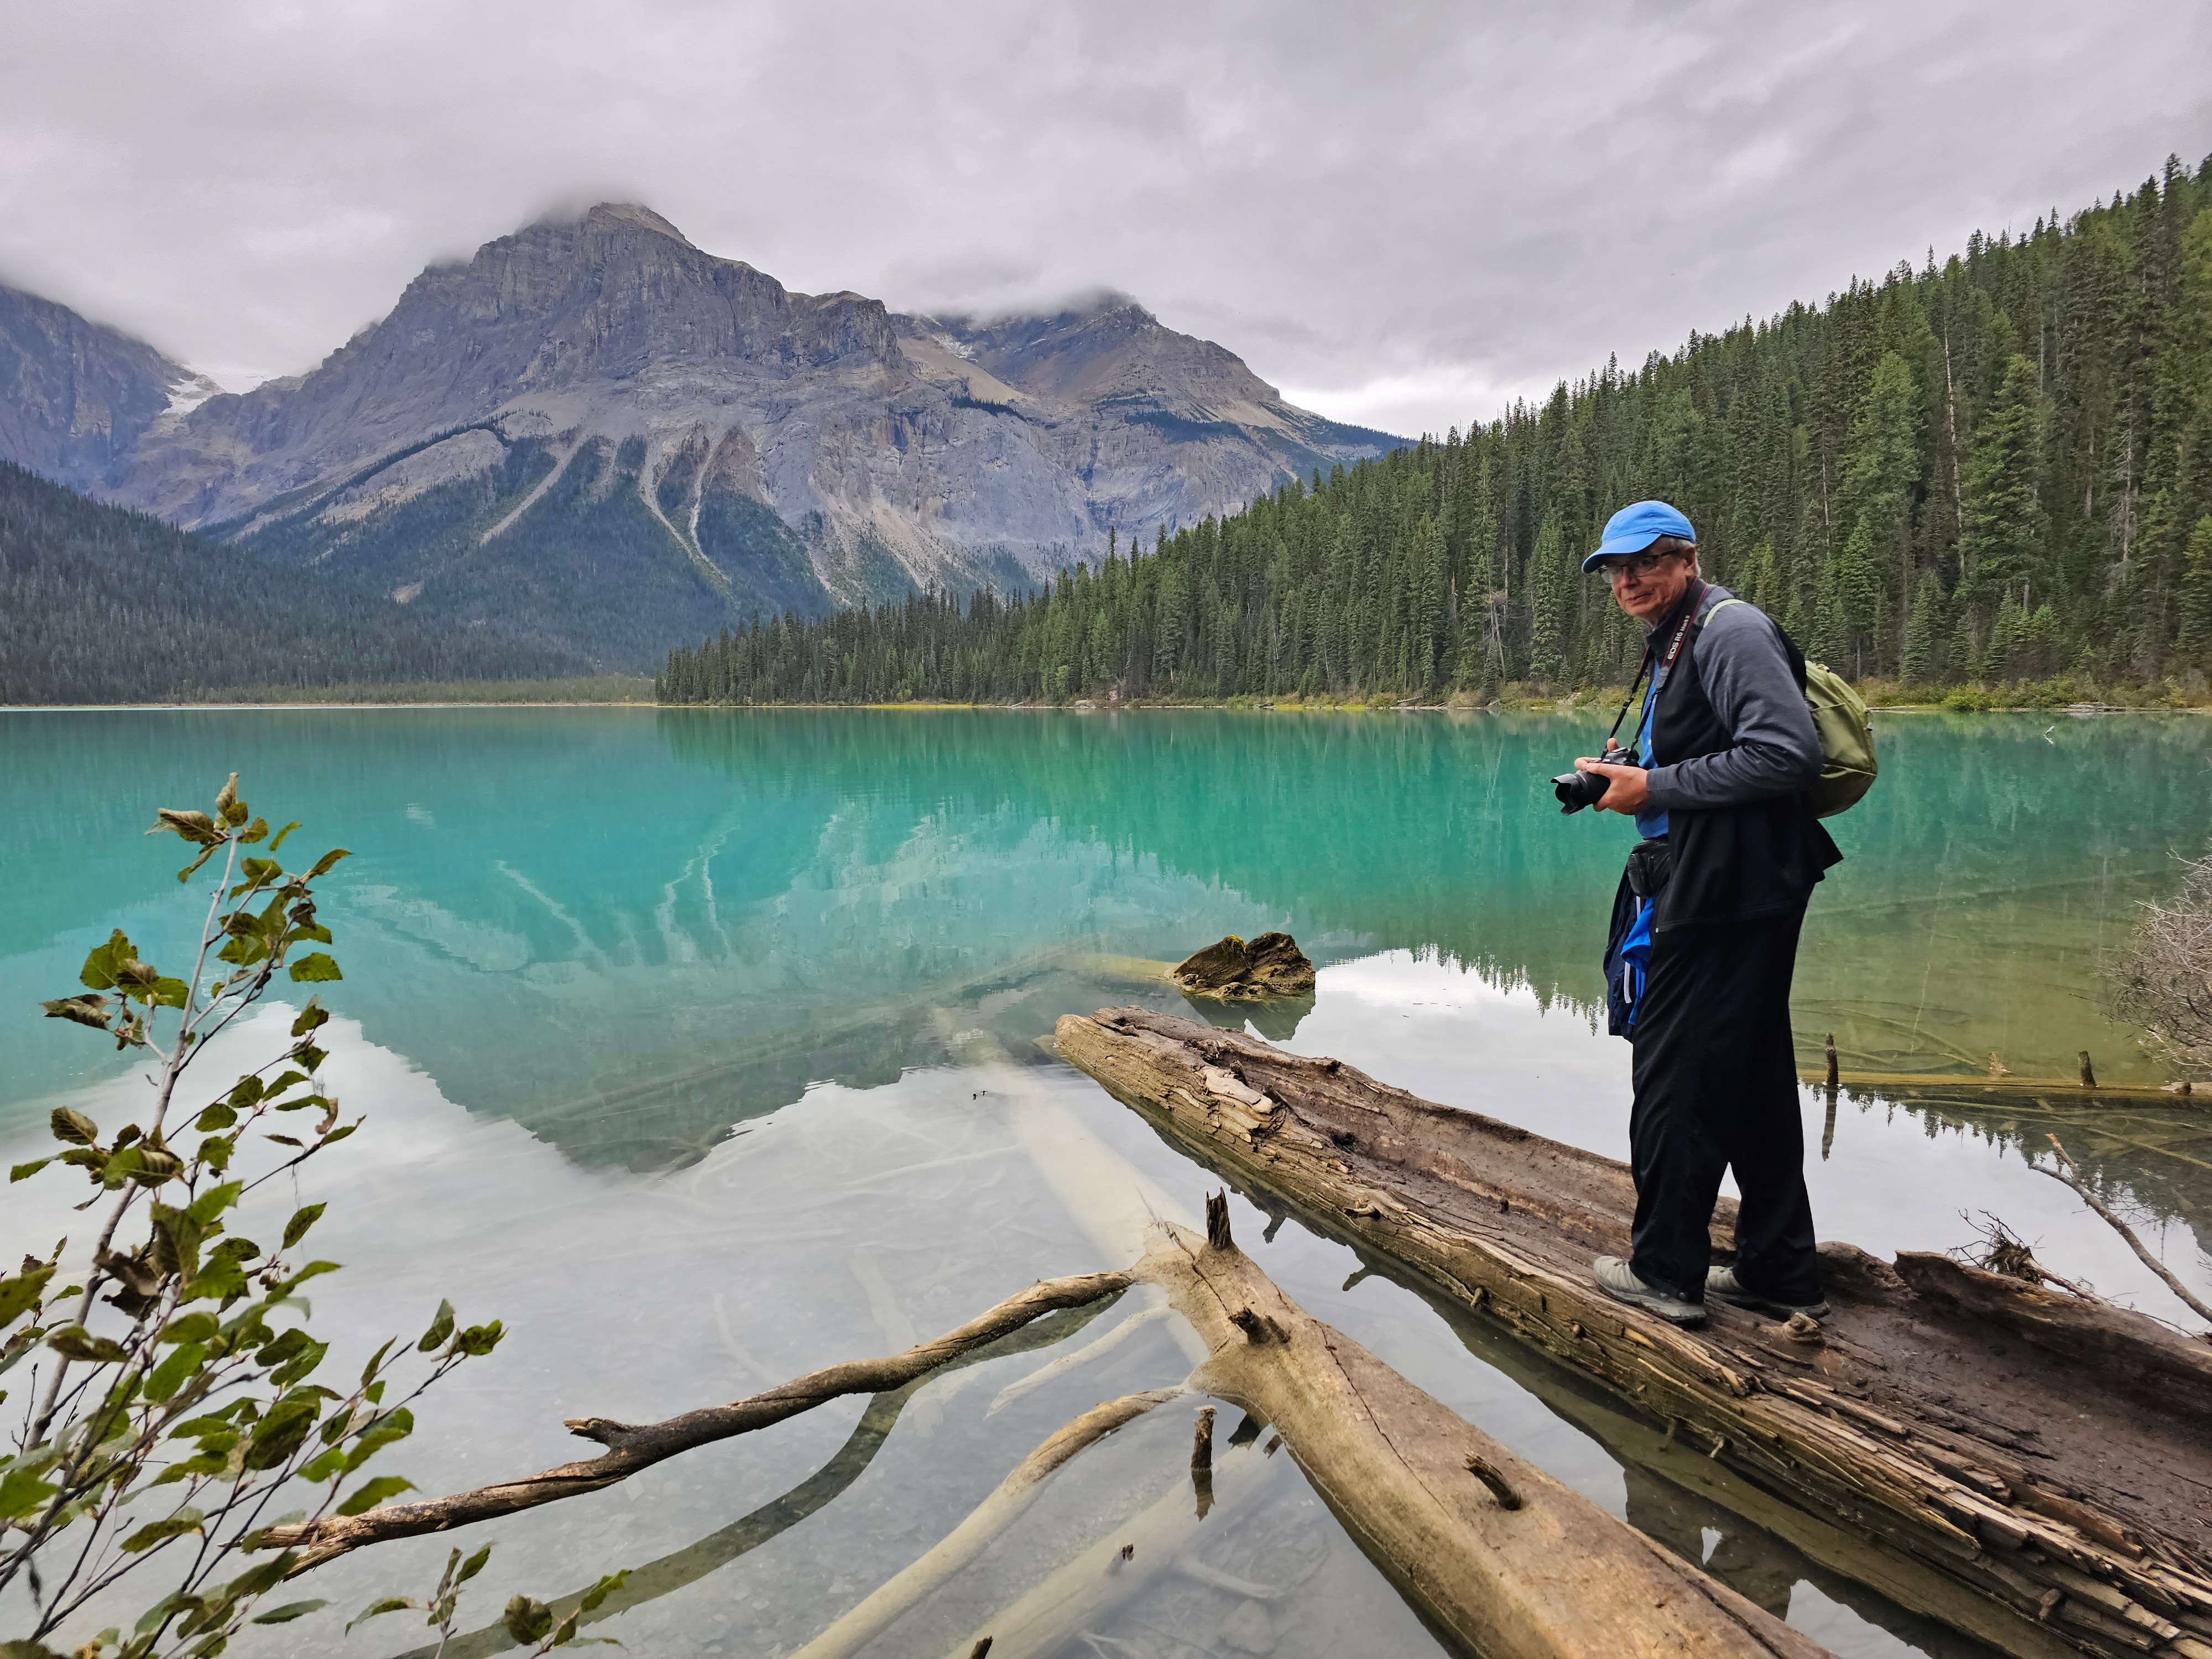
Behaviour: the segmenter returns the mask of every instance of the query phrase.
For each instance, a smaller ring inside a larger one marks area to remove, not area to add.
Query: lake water
[[[1322,969],[1314,1005],[1255,1017],[1261,1035],[1612,1155],[1625,1152],[1628,1049],[1592,1027],[1602,928],[1628,828],[1616,817],[1558,816],[1544,781],[1599,735],[1587,720],[1520,715],[415,709],[0,714],[0,793],[11,826],[0,922],[0,1154],[30,1157],[58,1100],[116,1121],[137,1083],[94,1036],[36,1017],[112,924],[173,959],[198,916],[173,881],[179,842],[139,838],[155,806],[203,805],[230,769],[257,810],[352,850],[322,906],[347,977],[330,989],[337,1089],[368,1126],[299,1190],[334,1202],[316,1240],[349,1271],[318,1285],[317,1316],[349,1352],[423,1324],[441,1293],[514,1334],[437,1395],[392,1467],[434,1492],[528,1472],[577,1454],[563,1417],[658,1418],[951,1328],[1032,1279],[1124,1263],[1073,1193],[1146,1189],[1158,1206],[1195,1212],[1209,1178],[1040,1044],[1060,1014],[1125,1002],[1186,1006],[1147,969],[1230,932],[1291,931]],[[1981,1210],[2002,1216],[2054,1266],[2164,1317],[2186,1313],[2076,1200],[2024,1161],[2055,1127],[2185,1279],[2212,1291],[2212,1112],[2154,1103],[2098,1111],[1972,1097],[1993,1055],[2019,1076],[2070,1077],[2084,1048],[2106,1082],[2158,1082],[2168,1073],[2100,1014],[2096,963],[2212,823],[2212,723],[2191,716],[1897,717],[1881,721],[1882,784],[1834,829],[1847,857],[1814,897],[1795,1000],[1804,1064],[1833,1030],[1848,1070],[1955,1075],[1955,1096],[1804,1097],[1820,1232],[1881,1251],[1965,1243]],[[941,1535],[1053,1428],[1102,1398],[1179,1382],[1188,1364],[1166,1320],[994,1408],[1004,1389],[1144,1308],[1139,1294],[1056,1350],[1003,1354],[871,1407],[856,1399],[662,1466],[615,1489],[503,1521],[471,1630],[517,1589],[550,1598],[619,1565],[645,1569],[610,1633],[652,1655],[787,1654]],[[1849,1656],[1973,1650],[1832,1575],[1630,1453],[1626,1428],[1518,1352],[1492,1348],[1335,1244],[1236,1204],[1237,1235],[1290,1293],[1510,1444]],[[1073,1654],[1429,1655],[1435,1644],[1281,1459],[1189,1547],[1206,1565],[1288,1589],[1257,1601],[1175,1571],[1153,1578]],[[945,1653],[1053,1566],[1147,1507],[1179,1481],[1190,1413],[1177,1403],[1082,1455],[1006,1539],[869,1652]],[[349,1558],[315,1576],[334,1607],[233,1651],[403,1653],[422,1638],[386,1619],[339,1641],[341,1620],[377,1594],[426,1589],[447,1543],[418,1539]],[[76,1194],[47,1176],[9,1191],[0,1249],[49,1246]],[[207,1066],[267,1047],[266,1028],[234,1033]]]

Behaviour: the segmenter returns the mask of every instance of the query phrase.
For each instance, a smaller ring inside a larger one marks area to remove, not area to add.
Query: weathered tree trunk
[[[1341,1066],[1176,1017],[1125,1008],[1059,1022],[1058,1048],[1200,1160],[1457,1304],[1592,1377],[1753,1482],[2043,1627],[2008,1645],[2021,1654],[2048,1651],[2047,1632],[2095,1654],[2149,1652],[2212,1659],[2212,1533],[2199,1504],[2212,1495],[2212,1347],[2177,1336],[2146,1317],[2020,1285],[1936,1255],[1901,1255],[1893,1268],[1844,1244],[1821,1247],[1834,1316],[1802,1341],[1765,1317],[1717,1305],[1705,1330],[1689,1333],[1603,1297],[1588,1279],[1593,1254],[1624,1251],[1635,1200],[1625,1166],[1510,1126],[1420,1100]],[[1929,1598],[1929,1611],[1986,1640],[1998,1634]],[[1715,1226],[1724,1255],[1732,1214],[1724,1209]]]
[[[1212,1351],[1190,1385],[1241,1407],[1274,1427],[1287,1450],[1361,1547],[1431,1623],[1486,1659],[1635,1659],[1638,1656],[1818,1656],[1825,1650],[1474,1428],[1341,1333],[1312,1318],[1282,1292],[1228,1237],[1225,1206],[1209,1216],[1209,1239],[1164,1227],[1134,1277],[1162,1287]]]

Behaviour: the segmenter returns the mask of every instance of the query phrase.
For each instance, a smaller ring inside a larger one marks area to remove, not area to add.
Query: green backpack
[[[1823,750],[1824,763],[1820,777],[1806,793],[1817,817],[1825,817],[1841,813],[1857,803],[1872,787],[1877,774],[1875,747],[1867,705],[1845,679],[1826,665],[1805,660],[1805,696]],[[1704,620],[1727,605],[1745,602],[1732,597],[1715,604]]]

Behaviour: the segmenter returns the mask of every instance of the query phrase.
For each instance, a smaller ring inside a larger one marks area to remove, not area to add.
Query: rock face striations
[[[114,473],[136,443],[157,424],[173,421],[218,389],[214,383],[169,360],[153,347],[46,300],[0,284],[0,457],[79,490],[102,484]]]
[[[1109,527],[1129,538],[1235,508],[1296,473],[1381,452],[1396,441],[1295,410],[1223,348],[1176,333],[1119,295],[1046,317],[990,319],[903,317],[858,294],[796,295],[748,264],[705,253],[646,208],[604,204],[574,221],[540,222],[416,277],[392,311],[304,375],[212,398],[160,354],[44,301],[0,293],[0,383],[34,388],[0,413],[0,453],[76,487],[287,560],[347,568],[404,605],[623,665],[650,666],[667,646],[759,611],[823,610],[928,587],[1016,589],[1097,550]]]

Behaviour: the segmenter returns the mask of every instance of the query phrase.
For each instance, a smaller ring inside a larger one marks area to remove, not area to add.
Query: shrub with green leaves
[[[296,823],[273,833],[239,798],[234,773],[208,811],[162,809],[152,833],[174,833],[198,849],[179,881],[218,868],[189,968],[173,975],[146,962],[119,928],[86,957],[80,989],[44,1003],[47,1015],[93,1029],[153,1059],[144,1110],[112,1132],[68,1107],[52,1113],[57,1152],[14,1167],[10,1182],[79,1172],[98,1231],[89,1250],[71,1251],[66,1238],[0,1282],[0,1374],[22,1369],[21,1416],[0,1463],[0,1592],[23,1580],[34,1618],[20,1639],[0,1643],[5,1659],[29,1659],[128,1576],[165,1591],[129,1632],[107,1629],[80,1644],[77,1655],[210,1659],[245,1623],[281,1624],[324,1606],[313,1599],[263,1609],[263,1600],[304,1562],[297,1550],[253,1555],[264,1528],[277,1522],[360,1513],[410,1487],[409,1480],[365,1467],[414,1428],[410,1406],[425,1389],[501,1340],[499,1322],[463,1327],[447,1303],[411,1347],[387,1340],[356,1376],[332,1382],[322,1372],[329,1345],[310,1334],[302,1285],[337,1267],[301,1252],[325,1206],[313,1203],[292,1213],[274,1248],[232,1232],[243,1199],[355,1133],[322,1080],[324,1009],[310,997],[272,1057],[214,1092],[196,1091],[195,1061],[209,1044],[279,984],[317,985],[343,977],[316,910],[314,884],[348,854],[339,848],[292,872],[276,857]],[[279,1499],[309,1506],[270,1515]]]

